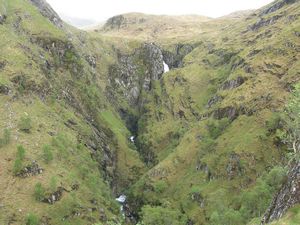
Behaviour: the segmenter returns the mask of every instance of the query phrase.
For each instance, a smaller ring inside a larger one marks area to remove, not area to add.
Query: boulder
[[[57,191],[56,191],[52,193],[47,197],[43,200],[43,202],[51,204],[53,204],[61,199],[63,195],[63,191],[66,190],[62,187],[58,187]]]

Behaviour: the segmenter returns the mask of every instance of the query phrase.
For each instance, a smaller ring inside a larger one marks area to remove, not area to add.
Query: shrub
[[[266,125],[268,132],[269,135],[276,132],[276,130],[282,128],[281,122],[281,118],[279,114],[273,114],[267,122],[266,120]]]
[[[186,224],[187,222],[187,217],[183,214],[180,211],[169,208],[164,208],[159,206],[155,207],[154,207],[147,205],[142,208],[142,220],[144,224],[151,225],[179,225]]]
[[[168,187],[168,183],[167,185],[166,181],[160,180],[161,181],[157,181],[154,186],[155,192],[158,193],[163,193]]]
[[[25,148],[21,145],[20,144],[17,148],[17,158],[21,159],[19,160],[24,160],[25,156],[25,152],[26,152]]]
[[[211,138],[213,139],[217,139],[227,127],[230,123],[230,120],[227,118],[223,118],[223,119],[216,121],[208,121],[207,126],[208,131]]]
[[[25,157],[25,152],[26,152],[23,146],[21,145],[20,144],[17,148],[16,161],[15,159],[13,170],[14,175],[18,175],[21,171],[23,168],[23,161]]]
[[[44,145],[42,151],[43,151],[42,156],[45,162],[48,163],[53,160],[53,156],[51,147],[48,145]]]
[[[19,124],[19,129],[24,132],[29,133],[32,127],[32,122],[30,117],[26,116],[25,117],[21,117]]]
[[[4,129],[3,134],[3,136],[0,140],[0,147],[2,147],[9,144],[11,136],[11,133],[9,129]]]
[[[21,171],[23,167],[23,164],[21,159],[19,158],[17,158],[14,163],[13,171],[14,175],[18,175]]]
[[[40,182],[36,184],[35,187],[34,192],[34,196],[37,201],[42,201],[45,197],[45,190],[41,183]]]
[[[281,186],[286,178],[287,174],[287,173],[286,169],[280,166],[275,166],[266,176],[265,180],[266,182],[274,192],[278,190]]]
[[[39,224],[39,220],[37,216],[31,213],[27,215],[26,220],[26,225],[37,225]]]

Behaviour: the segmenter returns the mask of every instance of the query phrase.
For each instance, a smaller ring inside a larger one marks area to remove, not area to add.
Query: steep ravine
[[[185,17],[185,22],[196,36],[188,36],[189,32],[185,32],[184,41],[176,29],[162,42],[163,35],[146,33],[151,38],[160,36],[159,40],[150,42],[130,36],[134,31],[143,32],[138,26],[145,20],[155,28],[157,21],[168,26],[163,17],[159,17],[131,15],[134,23],[128,23],[125,15],[107,21],[105,33],[80,31],[65,24],[45,0],[0,0],[0,33],[1,46],[0,63],[0,121],[2,125],[0,132],[0,224],[26,224],[29,218],[35,218],[45,225],[60,224],[135,224],[144,220],[145,225],[221,225],[236,225],[247,224],[254,219],[260,223],[262,214],[269,207],[261,223],[274,221],[288,214],[290,208],[299,203],[299,162],[293,162],[286,179],[284,168],[288,151],[278,136],[281,126],[278,116],[283,110],[293,85],[299,81],[299,1],[280,0],[252,13],[236,18],[227,17],[214,20],[206,19],[199,24]],[[175,29],[178,18],[168,20]],[[109,29],[114,29],[114,36],[109,36]],[[125,28],[127,39],[120,34]]]

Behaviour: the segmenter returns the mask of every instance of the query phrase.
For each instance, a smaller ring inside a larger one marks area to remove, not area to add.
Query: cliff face
[[[287,211],[292,207],[300,203],[300,163],[299,161],[297,162],[293,162],[288,173],[287,178],[280,190],[275,196],[270,206],[263,217],[261,225],[262,224],[266,224],[274,221],[279,219],[284,216]]]

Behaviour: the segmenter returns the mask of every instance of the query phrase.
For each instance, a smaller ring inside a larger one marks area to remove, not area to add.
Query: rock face
[[[52,23],[58,27],[62,28],[63,26],[63,22],[59,16],[45,0],[31,0],[32,3],[38,8],[42,15],[48,18]]]
[[[33,161],[31,165],[26,166],[19,174],[16,175],[23,178],[39,175],[37,174],[41,174],[43,173],[43,169],[38,165],[36,161]]]
[[[249,30],[254,31],[256,31],[262,27],[271,25],[275,23],[276,21],[282,17],[281,15],[277,15],[270,18],[266,19],[265,18],[261,18],[254,24],[250,26],[249,25]]]
[[[228,178],[231,180],[235,178],[236,176],[241,175],[242,171],[242,168],[240,162],[240,156],[235,153],[231,153],[229,157],[229,161],[226,168]]]
[[[289,4],[295,3],[298,0],[280,0],[282,1],[277,1],[277,2],[273,4],[269,7],[261,12],[260,16],[262,16],[276,11],[286,5]]]
[[[195,45],[185,44],[177,44],[175,47],[175,52],[167,51],[163,51],[163,57],[167,65],[171,68],[178,68],[183,66],[183,58],[188,54],[196,47]]]
[[[124,97],[128,100],[131,105],[135,105],[138,103],[139,97],[142,91],[147,91],[151,90],[152,82],[161,78],[164,72],[163,55],[161,49],[156,45],[152,43],[145,43],[142,47],[138,49],[131,55],[123,55],[119,54],[118,60],[118,64],[114,65],[110,68],[110,82],[114,88],[118,89],[122,92]],[[113,93],[113,90],[109,91],[108,89],[109,93]],[[137,60],[140,63],[136,63]],[[115,98],[112,95],[111,98]]]
[[[230,80],[225,82],[224,83],[221,88],[223,90],[230,90],[238,87],[242,85],[245,81],[246,80],[242,77],[238,77],[238,78],[234,80]]]
[[[290,170],[287,177],[288,177],[287,180],[273,200],[270,206],[263,217],[261,224],[265,224],[271,222],[280,218],[285,214],[287,210],[295,205],[300,203],[300,161],[296,162],[294,162],[293,165]]]

